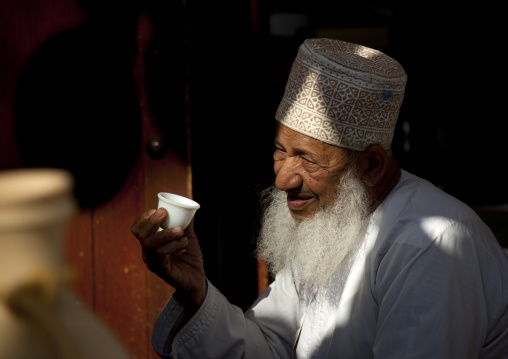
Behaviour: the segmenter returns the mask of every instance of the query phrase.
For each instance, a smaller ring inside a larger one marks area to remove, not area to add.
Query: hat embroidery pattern
[[[291,70],[283,98],[275,116],[276,120],[294,130],[326,143],[356,150],[363,150],[376,143],[388,149],[392,142],[395,125],[403,98],[406,81],[406,76],[401,65],[390,57],[376,50],[338,40],[322,39],[307,39],[300,48]]]

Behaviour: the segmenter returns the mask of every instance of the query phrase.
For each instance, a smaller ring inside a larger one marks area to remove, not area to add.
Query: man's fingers
[[[169,260],[169,255],[174,254],[179,255],[185,249],[188,244],[188,240],[186,236],[181,238],[167,242],[159,247],[153,248],[149,248],[145,247],[142,252],[142,258],[145,263],[153,270],[161,266],[165,266],[166,261]]]
[[[183,237],[176,240],[170,241],[162,245],[157,248],[157,251],[159,255],[168,255],[174,253],[176,253],[180,251],[186,247],[188,243],[188,241],[187,237]]]
[[[145,238],[141,239],[142,245],[147,248],[156,248],[171,242],[178,241],[184,235],[183,231],[181,227],[177,227],[175,228],[165,229]]]
[[[164,209],[155,210],[157,209],[151,209],[142,214],[133,224],[131,227],[131,232],[140,240],[141,240],[156,232],[162,222],[163,222],[167,215],[167,211]]]

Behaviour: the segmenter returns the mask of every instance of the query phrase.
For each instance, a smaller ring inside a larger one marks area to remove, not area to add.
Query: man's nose
[[[302,186],[303,180],[301,174],[301,164],[297,157],[289,157],[280,163],[276,163],[275,167],[276,177],[275,184],[278,189],[285,191],[300,187]]]

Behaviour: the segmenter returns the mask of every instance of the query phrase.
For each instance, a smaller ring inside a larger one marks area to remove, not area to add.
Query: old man
[[[259,242],[259,255],[265,260],[276,279],[245,313],[233,305],[207,280],[197,239],[192,227],[156,230],[168,214],[163,210],[151,210],[139,216],[131,230],[140,241],[147,267],[176,289],[155,323],[152,344],[161,357],[188,358],[508,358],[508,258],[489,229],[469,207],[422,179],[400,169],[390,149],[396,122],[404,94],[406,75],[400,64],[381,52],[355,44],[329,39],[308,39],[300,47],[292,68],[282,101],[277,111],[274,159],[275,186],[265,192],[263,225]]]

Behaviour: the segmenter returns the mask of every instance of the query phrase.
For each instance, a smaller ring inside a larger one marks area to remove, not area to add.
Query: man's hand
[[[176,289],[174,296],[186,309],[194,311],[200,306],[206,295],[206,276],[204,271],[202,254],[193,228],[193,222],[184,230],[180,227],[166,229],[161,231],[157,231],[160,225],[168,215],[165,209],[153,209],[144,213],[135,221],[131,227],[132,232],[140,242],[142,249],[142,257],[148,269],[157,275]]]

